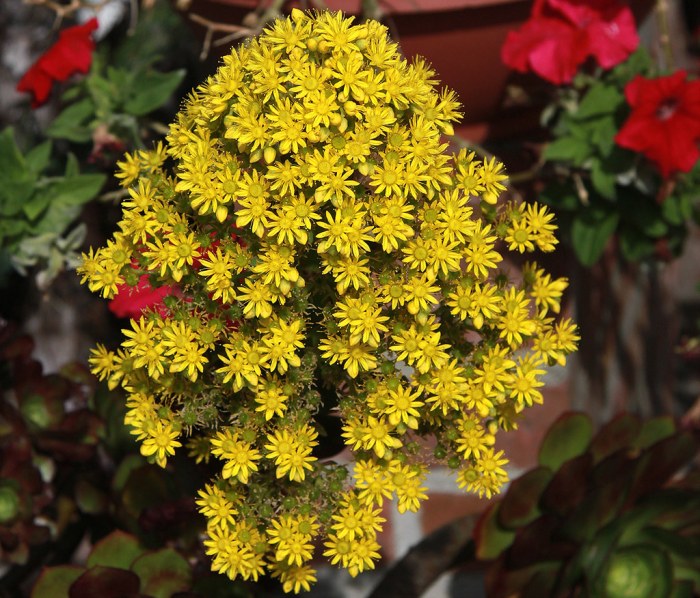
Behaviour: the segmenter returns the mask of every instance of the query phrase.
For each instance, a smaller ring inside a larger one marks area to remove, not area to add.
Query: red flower
[[[700,140],[700,81],[687,81],[686,71],[679,71],[669,76],[650,79],[638,76],[628,83],[625,89],[626,98],[633,111],[614,139],[618,145],[641,153],[655,163],[664,177],[668,177],[675,172],[689,172],[700,158],[700,150],[697,145]]]
[[[132,287],[126,284],[119,285],[117,295],[109,302],[108,307],[116,316],[124,318],[138,318],[145,309],[154,308],[162,317],[167,317],[168,310],[163,301],[166,296],[173,295],[179,296],[180,292],[178,287],[165,285],[154,289],[150,284],[148,274],[142,274],[136,286]]]
[[[623,61],[637,48],[639,41],[632,12],[616,0],[536,0],[530,19],[519,30],[509,32],[501,52],[503,63],[520,72],[533,72],[552,83],[561,84],[570,82],[582,63],[592,55],[602,67],[608,69]]]
[[[68,28],[60,32],[59,40],[45,52],[24,75],[17,85],[17,90],[21,92],[28,92],[33,94],[32,108],[35,108],[43,104],[48,98],[54,81],[64,81],[76,73],[87,73],[90,67],[95,46],[90,34],[98,27],[97,19],[93,18],[84,24]]]

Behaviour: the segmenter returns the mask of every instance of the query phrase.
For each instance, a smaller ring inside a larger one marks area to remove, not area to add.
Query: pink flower
[[[618,0],[536,0],[530,19],[518,30],[509,32],[501,54],[503,62],[508,66],[520,72],[533,72],[552,83],[561,84],[570,82],[580,67],[590,55],[603,67],[609,69],[623,61],[637,48],[639,41],[633,16],[629,8],[620,4]]]
[[[654,163],[666,179],[676,172],[689,172],[695,165],[700,157],[700,150],[698,146],[700,139],[700,81],[688,81],[686,71],[679,71],[671,75],[652,79],[638,76],[628,83],[625,89],[626,99],[632,108],[632,112],[615,138],[616,143],[625,148],[641,153]]]
[[[91,65],[95,44],[90,34],[98,27],[97,19],[93,18],[84,24],[67,28],[60,32],[58,41],[45,52],[24,75],[17,85],[17,90],[21,92],[30,92],[33,96],[32,107],[35,108],[41,105],[47,100],[55,81],[64,81],[76,73],[87,73]]]

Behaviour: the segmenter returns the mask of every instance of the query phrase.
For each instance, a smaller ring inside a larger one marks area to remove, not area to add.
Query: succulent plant
[[[43,375],[41,363],[31,357],[35,342],[27,335],[19,334],[13,326],[0,320],[0,445],[0,562],[24,565],[30,556],[30,549],[56,538],[71,521],[76,507],[90,510],[88,496],[92,496],[85,482],[82,486],[69,482],[69,472],[81,469],[96,457],[96,448],[103,426],[101,419],[86,406],[95,389],[96,381],[84,367],[72,364],[53,374]],[[73,497],[67,500],[67,491]]]
[[[177,477],[154,465],[149,465],[137,452],[137,447],[124,424],[124,402],[98,383],[82,364],[72,363],[51,374],[43,373],[41,363],[32,357],[35,344],[30,336],[19,331],[16,326],[0,320],[0,489],[0,566],[4,566],[2,588],[21,596],[33,571],[46,562],[57,563],[70,561],[77,546],[84,537],[93,542],[116,527],[125,528],[152,547],[176,540],[179,548],[188,551],[205,522],[197,514],[192,494],[201,482],[184,456],[180,460]]]
[[[168,598],[191,587],[192,569],[186,558],[171,548],[148,550],[141,545],[136,537],[121,531],[114,531],[94,545],[85,566],[67,565],[45,568],[32,589],[31,598],[61,598],[71,596],[100,596],[104,598],[130,596],[150,596],[154,598]]]
[[[676,476],[697,454],[697,441],[688,433],[678,430],[670,418],[658,418],[643,422],[631,414],[620,415],[594,434],[590,419],[580,412],[563,415],[552,425],[541,446],[537,466],[513,482],[506,494],[483,514],[475,531],[476,557],[492,560],[486,575],[487,592],[490,597],[509,596],[590,596],[610,598],[665,598],[697,595],[700,589],[700,478],[696,471]]]

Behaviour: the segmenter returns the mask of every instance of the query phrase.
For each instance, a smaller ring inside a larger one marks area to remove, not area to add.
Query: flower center
[[[665,121],[671,118],[676,111],[678,107],[678,102],[676,98],[667,98],[661,103],[656,112],[658,119],[662,121]]]

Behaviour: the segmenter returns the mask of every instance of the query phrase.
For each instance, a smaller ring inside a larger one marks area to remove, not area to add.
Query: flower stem
[[[669,4],[668,0],[657,0],[656,5],[656,14],[659,33],[659,41],[664,58],[664,65],[668,71],[673,70],[675,63],[670,35],[669,20]]]

